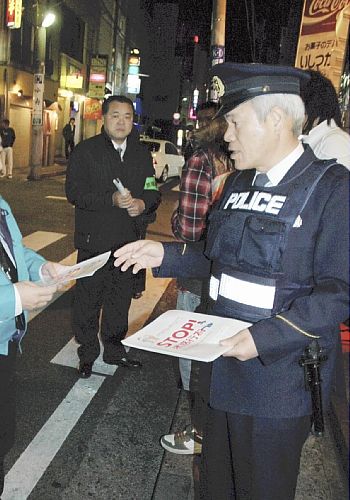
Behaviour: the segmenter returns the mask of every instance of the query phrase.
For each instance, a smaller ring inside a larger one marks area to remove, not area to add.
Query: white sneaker
[[[170,434],[162,436],[160,440],[160,443],[163,448],[169,452],[177,454],[186,455],[201,454],[202,448],[202,436],[198,434],[194,428],[190,424],[182,431],[175,432],[174,434]]]

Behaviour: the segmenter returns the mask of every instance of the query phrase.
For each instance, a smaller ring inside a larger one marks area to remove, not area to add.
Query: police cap
[[[221,106],[216,116],[221,116],[228,112],[242,103],[260,95],[280,93],[293,94],[300,95],[300,91],[301,81],[305,82],[310,78],[307,72],[293,67],[285,66],[276,66],[254,63],[249,64],[233,63],[229,62],[215,65],[211,70],[212,84],[220,99]]]

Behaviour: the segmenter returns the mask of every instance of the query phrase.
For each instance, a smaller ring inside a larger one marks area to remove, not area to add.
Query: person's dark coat
[[[140,217],[154,212],[160,203],[160,193],[156,190],[144,190],[146,178],[154,177],[154,169],[151,156],[146,147],[140,143],[136,134],[131,133],[127,140],[127,146],[122,162],[107,133],[103,133],[79,143],[72,153],[67,169],[66,188],[66,193],[68,201],[75,205],[75,244],[76,248],[94,252],[103,252],[117,248],[128,242],[139,239],[137,224],[137,217],[130,217],[127,210],[112,206],[112,196],[115,191],[113,179],[119,178],[123,184],[131,193],[134,198],[142,199],[145,204],[145,211]]]

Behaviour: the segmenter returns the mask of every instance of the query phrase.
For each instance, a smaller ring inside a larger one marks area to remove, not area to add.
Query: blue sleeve
[[[204,242],[201,242],[188,244],[173,242],[163,242],[164,250],[164,256],[162,264],[160,267],[153,270],[153,275],[157,277],[195,278],[204,279],[210,276],[211,261],[203,254],[204,246]]]

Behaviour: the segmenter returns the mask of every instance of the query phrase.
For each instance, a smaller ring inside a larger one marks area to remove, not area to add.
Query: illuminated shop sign
[[[7,2],[6,17],[6,23],[7,27],[12,29],[16,29],[21,27],[22,7],[22,0],[8,0]]]

